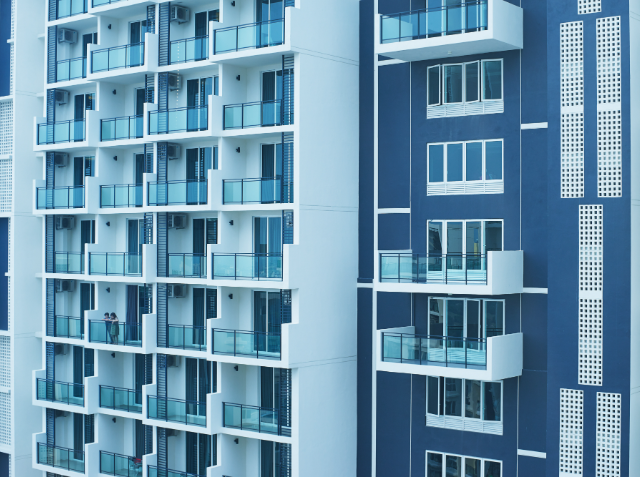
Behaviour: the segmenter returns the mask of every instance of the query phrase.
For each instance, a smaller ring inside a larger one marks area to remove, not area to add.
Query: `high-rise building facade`
[[[25,206],[38,225],[38,247],[31,247],[38,266],[32,274],[42,344],[31,372],[28,401],[40,424],[32,432],[32,467],[42,475],[158,477],[300,477],[356,474],[356,318],[358,174],[358,112],[359,4],[356,0],[186,0],[174,2],[151,0],[38,0],[30,10],[38,45],[27,58],[42,68],[33,96],[38,106],[27,126],[33,181],[22,185]]]
[[[640,476],[639,435],[638,274],[638,116],[640,98],[634,87],[638,74],[639,2],[620,0],[370,0],[361,2],[361,87],[360,240],[358,300],[358,476],[397,477]]]

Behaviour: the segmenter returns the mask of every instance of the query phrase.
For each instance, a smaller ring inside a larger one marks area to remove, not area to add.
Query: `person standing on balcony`
[[[111,341],[111,321],[110,316],[108,312],[107,311],[104,315],[103,321],[105,321],[106,329],[106,336],[105,341],[108,345]]]
[[[111,339],[112,343],[119,344],[118,342],[119,338],[119,320],[117,316],[113,311],[111,314]]]

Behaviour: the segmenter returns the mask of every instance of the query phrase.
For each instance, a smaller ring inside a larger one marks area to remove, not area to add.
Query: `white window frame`
[[[441,70],[442,77],[441,80],[441,86],[442,90],[441,93],[441,104],[448,105],[461,104],[465,104],[465,91],[464,74],[465,70],[464,67],[464,63],[450,63],[448,64],[443,64]],[[446,95],[444,89],[446,83],[445,78],[445,71],[447,67],[453,67],[456,66],[460,66],[462,70],[461,79],[461,102],[446,102]]]
[[[500,477],[504,477],[504,464],[502,460],[498,459],[484,458],[472,456],[467,456],[453,453],[449,453],[434,451],[427,450],[425,453],[425,476],[428,476],[428,454],[440,454],[442,457],[443,467],[442,472],[442,477],[446,477],[446,464],[445,466],[447,456],[458,457],[462,457],[462,468],[465,469],[465,460],[467,458],[481,461],[481,476],[484,477],[485,473],[485,464],[487,461],[492,462],[496,462],[500,464]]]
[[[427,106],[432,107],[439,106],[443,104],[442,90],[443,70],[442,65],[435,65],[427,68]],[[438,68],[438,92],[439,96],[438,98],[438,102],[433,104],[429,104],[429,83],[430,79],[429,70]]]
[[[488,184],[504,182],[504,139],[484,139],[480,140],[472,140],[466,141],[427,143],[427,184],[440,184],[445,185],[452,184],[460,185],[471,184],[490,183]],[[486,144],[492,142],[502,142],[502,179],[486,179]],[[467,144],[482,143],[482,179],[478,180],[466,180]],[[448,145],[463,144],[463,161],[462,165],[463,179],[460,181],[449,181],[447,176],[448,172],[447,163],[448,155],[447,153]],[[430,179],[430,146],[443,146],[443,181],[439,182],[432,182]]]
[[[427,376],[426,383],[426,414],[439,417],[442,416],[448,419],[463,420],[470,420],[476,422],[500,423],[504,424],[503,420],[504,396],[504,381],[487,381],[459,378],[452,378],[436,376]],[[442,394],[440,387],[441,379],[462,379],[463,383],[462,390],[462,416],[455,416],[444,414],[439,414],[442,403],[440,401]],[[485,383],[489,383],[500,384],[501,388],[500,397],[500,420],[488,420],[484,419],[484,404],[485,396],[484,387]],[[481,402],[480,407],[482,415],[480,418],[466,417],[466,385],[467,381],[479,381],[481,384]],[[438,382],[438,388],[437,392],[438,402],[437,408],[438,410],[438,414],[430,413],[428,409],[429,385],[429,378],[437,378]]]
[[[501,302],[503,310],[502,319],[502,325],[503,335],[506,334],[505,326],[506,320],[506,301],[503,299],[468,298],[452,298],[446,297],[430,296],[428,300],[427,315],[427,333],[430,337],[432,334],[430,328],[430,304],[431,300],[442,300],[445,302],[443,327],[445,331],[444,336],[446,336],[447,320],[448,301],[464,301],[463,337],[467,338],[466,334],[467,330],[467,303],[470,301],[477,301],[481,302],[482,324],[483,333],[480,339],[487,340],[486,311],[486,304],[489,302]]]
[[[481,222],[482,224],[481,230],[482,238],[482,250],[481,255],[486,255],[486,239],[485,234],[487,222],[502,222],[502,241],[503,250],[504,252],[504,219],[465,219],[455,220],[452,219],[448,220],[427,220],[427,238],[426,236],[427,245],[426,249],[428,252],[429,230],[429,223],[439,223],[443,224],[442,229],[442,244],[443,248],[442,255],[447,255],[447,223],[452,222],[461,222],[463,225],[463,243],[462,247],[463,251],[466,250],[466,224],[469,222]],[[466,251],[462,254],[466,255]]]
[[[427,107],[433,107],[443,105],[468,104],[483,102],[504,101],[504,58],[496,58],[494,59],[481,59],[473,61],[461,63],[450,63],[428,66],[427,69]],[[446,102],[444,87],[445,85],[445,68],[449,66],[462,66],[462,102]],[[488,62],[500,62],[501,82],[501,99],[484,99],[485,86],[484,73],[484,64]],[[467,101],[466,86],[466,66],[472,64],[477,63],[479,68],[478,89],[478,100],[471,101]],[[439,68],[439,102],[434,104],[429,104],[429,85],[430,79],[429,70],[434,68]]]
[[[480,95],[481,101],[485,101],[489,102],[496,101],[504,101],[504,60],[501,58],[497,58],[495,59],[482,59],[480,67],[481,83],[481,88]],[[484,99],[485,84],[484,83],[484,63],[489,62],[495,62],[500,61],[501,81],[501,99]]]
[[[476,103],[481,101],[482,90],[480,84],[481,86],[481,80],[482,66],[480,60],[469,62],[464,63],[463,72],[463,92],[464,92],[463,96],[464,100],[463,102],[468,104],[472,103]],[[478,89],[477,93],[478,95],[478,99],[473,101],[467,101],[467,92],[466,75],[467,65],[472,64],[478,64]]]

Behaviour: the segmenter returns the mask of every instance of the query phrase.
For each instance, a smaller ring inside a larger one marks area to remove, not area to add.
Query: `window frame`
[[[485,183],[495,183],[504,182],[504,177],[505,173],[504,168],[505,157],[504,150],[504,139],[480,139],[476,140],[444,142],[427,143],[426,147],[427,151],[427,186],[441,184],[446,186],[450,184],[455,185],[464,185],[469,184],[471,185]],[[467,154],[467,145],[472,143],[482,143],[482,179],[478,180],[467,180],[466,176]],[[487,179],[487,158],[486,149],[487,143],[500,142],[502,146],[502,166],[501,171],[502,179]],[[463,171],[463,179],[460,181],[448,181],[448,169],[447,165],[448,161],[448,145],[463,144],[463,161],[462,165]],[[430,146],[443,146],[443,180],[439,182],[432,182],[430,178]]]
[[[486,304],[489,302],[498,302],[502,303],[502,336],[506,335],[506,300],[502,299],[473,298],[454,298],[442,296],[428,296],[427,310],[428,310],[426,327],[428,336],[432,335],[430,328],[430,312],[431,308],[430,304],[432,300],[444,300],[443,319],[443,328],[445,332],[443,336],[446,336],[448,306],[446,302],[449,301],[464,301],[463,324],[463,338],[468,338],[467,333],[467,308],[468,310],[467,303],[471,301],[480,302],[480,317],[482,332],[480,339],[487,340],[487,333],[486,318],[487,314],[486,309]]]
[[[433,66],[427,67],[427,106],[439,106],[443,104],[442,99],[442,65],[435,65]],[[433,104],[429,104],[429,98],[431,75],[430,77],[429,70],[438,68],[438,102]]]
[[[481,101],[485,101],[489,102],[494,101],[504,101],[504,58],[496,58],[494,59],[482,59],[480,67],[481,83]],[[484,74],[484,64],[488,62],[496,62],[496,61],[500,62],[501,84],[501,97],[498,99],[485,99],[484,96],[485,87]]]
[[[443,63],[435,65],[427,66],[427,107],[431,107],[449,105],[461,105],[485,102],[504,101],[504,58],[487,58],[467,62],[457,63]],[[445,102],[445,68],[448,66],[462,66],[462,102]],[[500,62],[501,86],[500,99],[484,99],[485,89],[484,64],[489,62]],[[467,101],[466,86],[466,71],[467,65],[478,63],[479,72],[478,85],[478,100],[471,101]],[[439,85],[439,103],[429,104],[429,90],[431,78],[429,72],[435,68],[439,68],[439,73],[438,77]]]
[[[429,459],[429,454],[440,455],[442,460],[442,477],[446,477],[446,456],[461,457],[462,469],[465,469],[466,459],[481,460],[481,466],[480,475],[484,477],[485,473],[485,466],[487,462],[494,462],[500,464],[500,477],[504,477],[504,462],[499,459],[486,458],[450,453],[427,450],[425,452],[425,476],[428,477],[429,465],[428,467]]]
[[[465,72],[464,63],[450,63],[441,65],[441,75],[442,75],[440,84],[441,88],[441,105],[461,105],[465,104]],[[445,75],[446,67],[452,67],[455,66],[460,66],[462,71],[461,76],[461,102],[446,102],[445,85]]]
[[[426,250],[429,250],[429,224],[433,222],[442,224],[441,235],[442,233],[441,241],[443,250],[442,251],[442,255],[447,255],[448,252],[447,247],[447,229],[446,224],[449,222],[462,222],[463,225],[463,240],[462,249],[466,251],[466,235],[464,231],[466,231],[466,224],[469,222],[482,222],[482,251],[481,255],[486,255],[486,224],[490,222],[502,222],[502,235],[501,239],[502,247],[502,251],[504,251],[504,228],[505,226],[504,219],[461,219],[457,220],[451,219],[445,219],[443,220],[427,220]]]
[[[481,60],[477,60],[470,62],[465,62],[463,70],[464,83],[463,89],[464,93],[463,96],[464,100],[463,103],[470,104],[477,103],[481,101],[481,95],[482,91],[481,86],[481,78],[480,78],[482,70]],[[477,64],[478,66],[477,96],[479,99],[471,101],[467,101],[467,88],[466,77],[467,65],[471,64]]]
[[[481,421],[491,423],[500,423],[504,425],[504,381],[488,381],[460,378],[455,378],[439,376],[427,376],[426,383],[426,415],[461,420],[471,420],[475,422]],[[463,381],[462,386],[462,416],[447,415],[445,403],[440,402],[444,395],[442,387],[443,382],[445,386],[444,392],[446,392],[446,379],[460,379]],[[500,398],[500,420],[489,420],[485,419],[485,383],[496,384],[500,384],[501,389]],[[481,413],[481,418],[466,417],[466,405],[467,381],[476,381],[481,383],[480,391],[481,397],[480,407]],[[429,378],[437,378],[438,387],[436,393],[438,401],[437,406],[438,414],[429,413]],[[440,413],[442,409],[443,414]]]

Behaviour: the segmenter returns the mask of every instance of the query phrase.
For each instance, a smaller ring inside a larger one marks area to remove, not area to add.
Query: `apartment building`
[[[33,470],[48,476],[209,477],[300,477],[356,474],[356,319],[358,172],[358,115],[359,3],[355,0],[186,0],[174,2],[151,0],[28,0],[34,38],[41,42],[29,53],[29,62],[42,65],[33,97],[38,107],[26,125],[32,181],[20,184],[30,220],[37,220],[39,247],[28,244],[37,266],[30,278],[39,298],[32,303],[42,341],[29,374],[30,406],[39,421],[30,441]]]
[[[634,85],[638,75],[639,2],[619,0],[370,0],[361,2],[361,132],[358,315],[358,477],[446,477],[640,476],[638,413],[640,365],[637,344],[640,331],[638,311],[638,211],[638,94]]]

